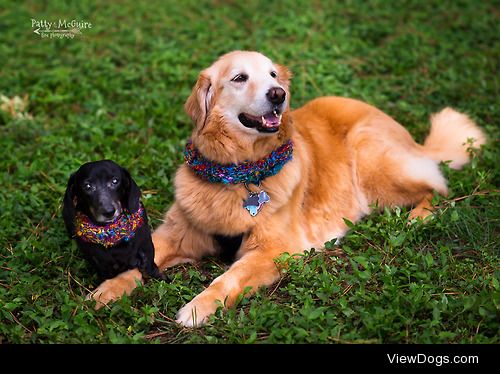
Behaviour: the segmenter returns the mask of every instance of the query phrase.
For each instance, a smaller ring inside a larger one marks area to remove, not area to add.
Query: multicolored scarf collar
[[[241,183],[250,184],[258,184],[266,178],[277,174],[287,162],[292,159],[293,149],[293,142],[289,140],[264,158],[257,161],[249,161],[237,164],[219,164],[205,158],[195,147],[190,140],[186,145],[184,153],[186,164],[202,179],[210,182],[228,184],[237,184]]]
[[[125,213],[118,217],[112,222],[104,226],[95,225],[85,214],[78,212],[75,220],[76,236],[86,242],[99,244],[107,248],[114,246],[122,240],[129,241],[135,236],[136,230],[142,226],[144,222],[144,209],[141,202],[139,209],[135,213],[129,214]]]

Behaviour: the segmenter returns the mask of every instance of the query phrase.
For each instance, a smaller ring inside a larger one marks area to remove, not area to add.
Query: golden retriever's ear
[[[290,81],[293,75],[291,71],[285,66],[280,64],[275,64],[278,74],[278,82],[282,85],[286,86],[287,89],[290,85]]]
[[[212,83],[208,73],[206,70],[201,72],[191,94],[184,105],[184,109],[194,122],[196,127],[203,128],[207,119],[213,93]]]

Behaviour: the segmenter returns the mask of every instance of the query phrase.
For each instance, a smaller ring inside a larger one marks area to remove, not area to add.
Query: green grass
[[[251,343],[331,343],[499,343],[500,269],[498,237],[499,231],[499,59],[500,55],[498,7],[487,1],[249,1],[241,2],[225,1],[107,2],[107,6],[85,2],[11,2],[0,8],[0,94],[10,97],[29,95],[26,111],[32,118],[19,118],[0,112],[0,342],[26,343],[161,342]],[[407,226],[408,209],[398,209],[370,215],[354,226],[342,243],[342,255],[330,244],[325,252],[278,260],[284,274],[278,285],[262,289],[252,298],[242,298],[237,309],[219,310],[205,327],[193,330],[181,328],[173,322],[177,310],[224,271],[224,264],[213,258],[196,265],[180,265],[166,271],[168,282],[151,281],[107,308],[96,311],[84,298],[89,289],[96,286],[97,279],[65,232],[61,215],[61,200],[69,174],[87,161],[110,157],[128,168],[144,192],[144,202],[154,228],[173,199],[173,174],[182,160],[182,149],[192,127],[182,108],[199,72],[221,54],[234,49],[258,50],[293,70],[292,107],[298,107],[316,96],[332,94],[362,99],[381,108],[407,127],[419,142],[423,140],[428,129],[428,115],[448,105],[471,115],[487,132],[490,141],[468,167],[459,172],[442,167],[450,181],[451,195],[434,201],[442,208],[430,224]],[[62,18],[92,22],[93,26],[72,40],[42,39],[31,29],[31,18],[52,20]]]

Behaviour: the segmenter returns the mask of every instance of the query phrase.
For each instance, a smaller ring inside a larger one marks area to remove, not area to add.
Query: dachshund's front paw
[[[96,301],[95,309],[97,310],[104,306],[110,302],[119,299],[125,292],[119,292],[122,291],[113,284],[112,280],[106,280],[93,291],[86,296],[86,300],[92,300],[92,299]]]
[[[112,279],[109,279],[100,284],[96,289],[87,295],[86,300],[95,300],[96,302],[95,309],[97,310],[104,306],[110,302],[121,298],[124,294],[129,295],[137,285],[137,281],[141,282],[142,278],[141,274],[136,268],[125,272]]]

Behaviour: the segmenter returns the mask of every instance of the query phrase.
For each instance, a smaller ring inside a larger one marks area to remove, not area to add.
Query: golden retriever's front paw
[[[180,309],[178,313],[177,312],[176,322],[186,327],[195,327],[203,325],[207,321],[208,317],[216,312],[217,308],[217,304],[215,300],[211,297],[202,293],[194,298],[193,300]]]

